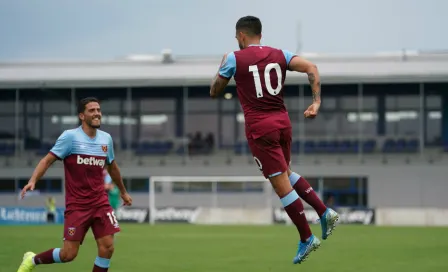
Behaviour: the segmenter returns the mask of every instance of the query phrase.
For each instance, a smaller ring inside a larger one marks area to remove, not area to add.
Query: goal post
[[[272,198],[273,190],[268,180],[261,176],[149,176],[149,201],[148,205],[149,211],[149,224],[155,224],[156,204],[156,183],[195,183],[199,182],[202,183],[207,182],[211,183],[211,192],[208,192],[211,198],[211,207],[216,207],[218,196],[218,183],[233,183],[231,182],[240,183],[252,183],[256,182],[258,183],[263,182],[263,192],[259,196],[260,198],[267,196],[265,200],[265,207],[272,210]]]
[[[128,213],[118,213],[125,219],[129,221],[154,225],[161,223],[176,223],[226,225],[270,225],[275,224],[292,225],[291,221],[269,181],[262,176],[235,176],[227,175],[225,176],[149,176],[147,180],[149,189],[147,197],[139,198],[140,207],[130,208]],[[343,207],[339,206],[335,209],[340,215],[340,223],[359,224],[375,224],[375,210],[367,207],[351,206]],[[309,223],[318,223],[319,215],[304,201],[304,212]],[[315,187],[321,198],[325,187],[325,182],[323,177],[314,180]]]

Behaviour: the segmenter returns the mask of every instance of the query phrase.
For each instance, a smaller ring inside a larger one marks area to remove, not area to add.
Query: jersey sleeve
[[[219,70],[219,74],[220,76],[225,78],[228,79],[232,78],[235,74],[236,70],[236,60],[234,52],[232,52],[227,54],[226,58],[221,65],[220,69]]]
[[[289,64],[292,59],[298,55],[296,54],[295,54],[287,50],[282,50],[286,60],[287,67],[289,67]]]
[[[55,144],[50,151],[53,155],[55,155],[58,159],[62,160],[66,157],[71,153],[72,145],[72,136],[70,132],[68,131],[64,131],[59,137],[56,142]]]
[[[114,154],[114,149],[113,140],[111,136],[109,136],[109,145],[107,153],[107,163],[111,165],[114,160],[115,159]]]

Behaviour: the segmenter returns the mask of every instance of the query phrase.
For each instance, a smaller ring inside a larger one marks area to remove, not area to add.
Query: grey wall
[[[370,207],[433,207],[448,208],[448,177],[448,169],[442,165],[430,165],[348,166],[311,166],[301,167],[293,164],[293,169],[304,176],[368,176],[368,203]],[[122,176],[131,177],[142,177],[151,175],[156,176],[227,176],[231,175],[238,176],[260,176],[259,171],[255,166],[209,167],[178,167],[122,168]],[[194,206],[199,205],[211,205],[212,201],[210,194],[195,193],[179,194],[174,194],[164,189],[163,193],[157,194],[156,205]],[[218,206],[222,207],[237,206],[265,206],[269,200],[269,192],[263,194],[257,193],[247,193],[219,194],[218,199]],[[32,197],[19,202],[16,194],[12,195],[2,194],[0,198],[0,205],[43,205],[43,197]],[[21,177],[29,177],[33,171],[32,167],[23,169],[2,169],[0,177],[9,177],[17,175]],[[148,206],[148,194],[137,194],[133,195],[135,206]],[[46,176],[63,176],[62,168],[51,168]],[[63,196],[61,195],[56,197],[59,204],[63,204]],[[276,197],[272,197],[274,205],[278,206],[279,202]]]

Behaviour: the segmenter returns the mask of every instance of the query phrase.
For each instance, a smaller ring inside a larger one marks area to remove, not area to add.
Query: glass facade
[[[102,128],[113,136],[120,165],[131,163],[141,166],[178,165],[190,165],[195,166],[249,164],[254,163],[246,142],[244,130],[244,119],[234,86],[229,86],[221,99],[210,100],[208,87],[114,88],[25,89],[2,89],[0,101],[0,152],[2,167],[21,167],[34,166],[39,158],[49,150],[63,130],[78,126],[76,103],[79,99],[89,96],[100,98],[103,115]],[[322,106],[319,116],[314,120],[303,119],[303,111],[311,102],[311,91],[307,85],[284,87],[285,100],[293,126],[292,162],[302,164],[339,163],[362,164],[375,157],[385,163],[393,159],[404,163],[417,158],[426,163],[431,163],[440,153],[448,150],[448,83],[380,84],[322,85]],[[367,187],[362,177],[326,178],[323,193],[324,198],[336,197],[345,203],[361,204],[366,202],[365,191]],[[260,184],[241,183],[228,184],[222,183],[215,189],[219,192],[258,192],[263,190]],[[171,192],[208,192],[212,190],[210,183],[173,184]],[[129,187],[135,191],[148,192],[147,180],[143,179],[125,179]],[[0,191],[10,192],[21,186],[23,180],[13,179],[1,182]],[[62,190],[59,181],[49,180],[42,184],[42,189],[47,191]],[[355,191],[359,187],[365,189]]]

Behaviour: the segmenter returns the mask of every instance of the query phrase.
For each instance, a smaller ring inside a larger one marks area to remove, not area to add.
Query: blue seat
[[[328,142],[324,140],[321,140],[316,143],[316,152],[319,153],[327,153],[328,147]]]
[[[249,147],[247,141],[243,142],[237,142],[239,143],[235,144],[234,149],[235,154],[240,155],[246,154],[250,153]]]
[[[385,153],[394,153],[396,150],[396,141],[392,139],[386,139],[383,145],[382,151]]]
[[[292,153],[296,154],[300,152],[300,147],[301,143],[298,139],[297,141],[293,141],[291,145],[291,153]]]
[[[350,141],[348,140],[341,140],[343,141],[338,141],[337,148],[337,152],[340,153],[349,153],[350,151]]]
[[[364,153],[373,153],[375,151],[376,145],[376,141],[372,139],[368,140],[365,140],[363,143],[363,149],[362,149]]]
[[[356,153],[360,152],[360,149],[362,149],[362,145],[361,147],[358,140],[353,140],[355,141],[350,141],[351,144],[350,149],[351,153]]]
[[[330,153],[336,153],[338,152],[339,142],[334,140],[330,141],[329,141],[327,145],[327,152]]]
[[[406,146],[406,151],[412,153],[418,152],[419,150],[420,143],[418,139],[411,139],[407,141]]]
[[[305,141],[304,148],[304,152],[308,154],[315,153],[317,152],[317,150],[315,142],[310,140],[306,140],[308,141]]]
[[[15,153],[15,146],[14,144],[4,143],[0,143],[0,156],[13,156]]]
[[[121,142],[121,149],[127,150],[128,149],[137,149],[141,147],[139,143],[134,141],[129,144],[127,141],[123,141],[125,142]]]
[[[139,155],[165,155],[169,153],[172,149],[174,144],[170,141],[164,141],[148,142],[146,141],[139,144],[136,150],[136,154]]]
[[[36,155],[42,156],[47,154],[51,149],[53,145],[49,143],[44,143],[46,142],[42,143],[41,144],[39,148],[36,152]]]
[[[186,149],[183,145],[181,146],[179,146],[176,151],[176,154],[180,155],[184,155],[187,151],[187,147]]]
[[[397,140],[396,140],[395,144],[395,148],[394,152],[399,153],[407,152],[406,151],[407,147],[407,143],[405,139],[399,139]]]

